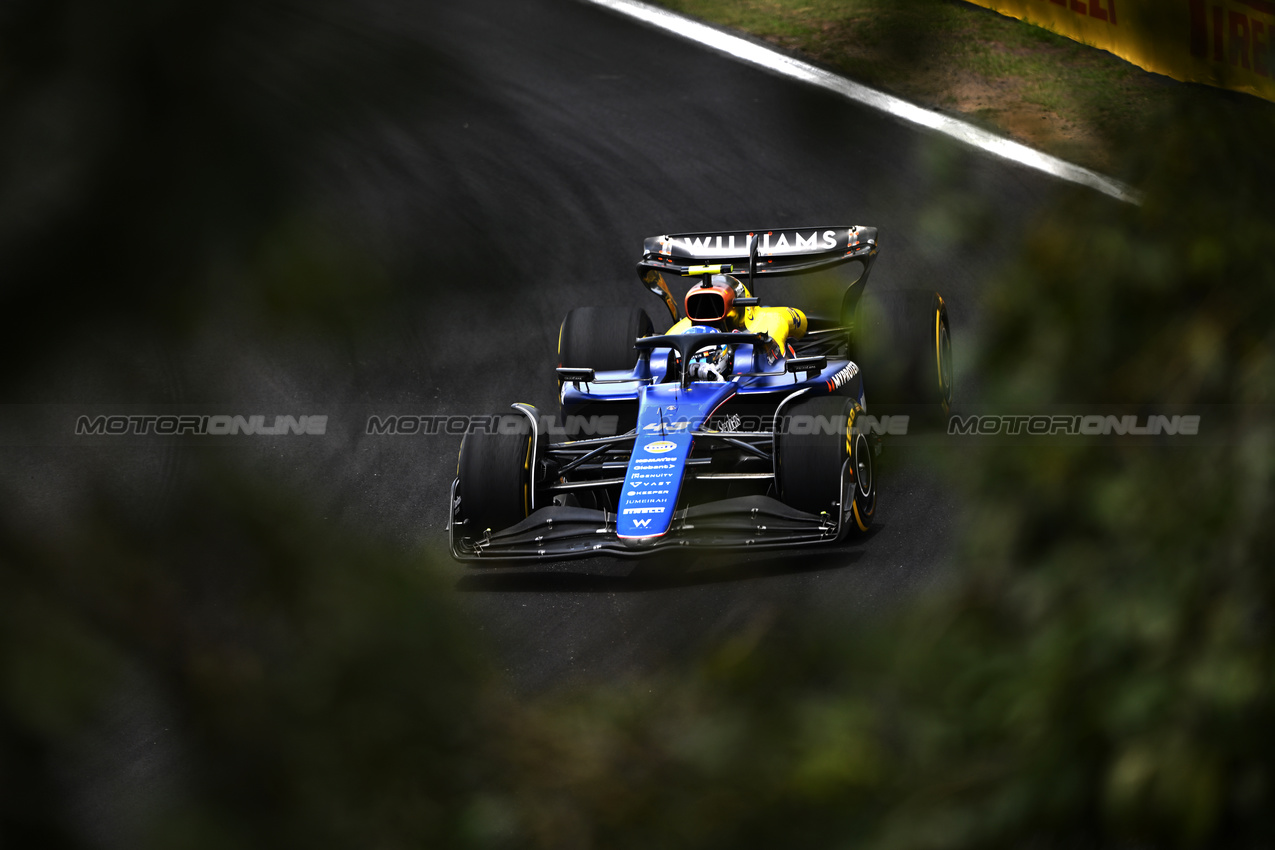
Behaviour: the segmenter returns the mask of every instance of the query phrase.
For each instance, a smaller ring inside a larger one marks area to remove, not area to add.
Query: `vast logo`
[[[676,444],[670,441],[655,441],[645,445],[644,450],[649,453],[660,454],[675,450]]]

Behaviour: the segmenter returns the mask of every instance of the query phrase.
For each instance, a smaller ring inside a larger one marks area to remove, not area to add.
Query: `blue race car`
[[[556,421],[527,404],[463,439],[451,495],[450,544],[453,557],[468,562],[566,558],[602,554],[634,556],[677,547],[732,549],[831,543],[868,529],[878,508],[874,463],[882,433],[900,433],[912,422],[947,414],[952,400],[952,353],[946,303],[932,290],[863,295],[879,250],[877,228],[853,226],[678,234],[647,238],[637,270],[644,284],[664,302],[674,324],[661,334],[644,310],[586,307],[572,310],[560,326],[558,377],[560,408]],[[764,306],[756,288],[770,278],[784,278],[802,306]],[[679,306],[669,282],[671,275],[691,282]],[[835,267],[858,271],[849,282],[828,283]],[[873,386],[873,416],[868,415],[867,385]],[[800,275],[816,285],[793,285]]]

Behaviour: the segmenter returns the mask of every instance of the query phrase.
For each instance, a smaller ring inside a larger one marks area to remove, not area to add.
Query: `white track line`
[[[899,98],[857,83],[744,38],[733,35],[679,14],[635,0],[582,0],[605,8],[779,74],[811,84],[918,125],[931,129],[992,154],[1067,181],[1090,187],[1125,202],[1140,203],[1139,194],[1132,188],[1114,179],[998,136],[955,118],[924,109]]]

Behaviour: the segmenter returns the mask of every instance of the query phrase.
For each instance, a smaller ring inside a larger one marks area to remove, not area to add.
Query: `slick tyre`
[[[845,511],[841,527],[866,531],[873,521],[876,507],[876,486],[873,451],[869,436],[855,427],[860,408],[854,400],[840,396],[828,396],[797,402],[785,410],[776,426],[775,472],[778,495],[785,504],[808,513],[825,513],[835,518],[838,511]],[[846,470],[844,495],[842,491],[842,467]]]
[[[598,371],[632,370],[637,362],[637,353],[633,347],[635,339],[654,334],[652,319],[643,309],[624,309],[595,306],[572,309],[567,315],[560,326],[557,366],[561,367],[592,368]],[[559,422],[566,427],[568,436],[579,436],[580,421],[592,415],[617,417],[618,433],[622,433],[636,426],[636,407],[632,405],[595,405],[566,409],[559,404]],[[568,415],[579,418],[569,420]],[[559,381],[560,399],[562,387]]]
[[[926,290],[904,290],[895,292],[865,293],[856,310],[853,356],[863,369],[865,398],[869,410],[875,415],[910,414],[913,421],[926,425],[944,421],[951,412],[953,395],[953,367],[951,333],[946,302],[939,294]]]
[[[558,350],[558,367],[592,368],[598,371],[632,369],[637,363],[637,354],[632,345],[638,337],[653,335],[653,323],[649,315],[641,308],[621,309],[594,306],[572,309],[561,323]]]
[[[507,415],[500,418],[497,433],[468,433],[463,439],[459,454],[457,474],[461,516],[465,537],[481,537],[486,530],[496,532],[513,525],[530,515],[532,501],[533,443],[530,422],[522,415]]]

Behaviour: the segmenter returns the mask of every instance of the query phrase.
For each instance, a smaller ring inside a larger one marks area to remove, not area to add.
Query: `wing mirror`
[[[556,372],[560,381],[565,383],[567,382],[575,384],[592,382],[595,378],[595,370],[591,368],[581,368],[559,367]]]
[[[806,373],[807,378],[812,373],[818,374],[824,370],[827,366],[827,359],[826,355],[818,355],[820,356],[796,357],[787,359],[786,364],[786,371],[791,373],[802,372]]]

